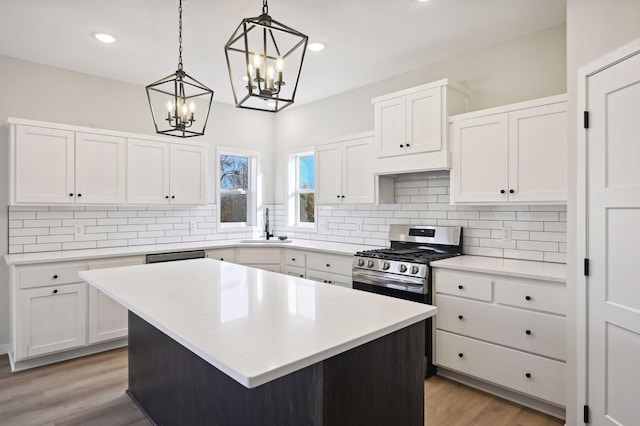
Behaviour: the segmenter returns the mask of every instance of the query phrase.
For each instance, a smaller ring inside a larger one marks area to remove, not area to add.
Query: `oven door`
[[[369,271],[358,269],[353,269],[352,274],[353,288],[370,292],[423,303],[430,303],[430,296],[428,286],[428,280],[423,278],[404,277],[383,272]]]

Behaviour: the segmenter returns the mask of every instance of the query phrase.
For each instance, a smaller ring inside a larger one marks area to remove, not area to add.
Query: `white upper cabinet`
[[[316,204],[348,204],[375,203],[375,178],[372,170],[373,154],[373,136],[370,132],[347,137],[339,141],[316,147],[315,153],[316,169]]]
[[[16,125],[11,140],[12,150],[15,154],[13,168],[11,175],[15,182],[12,186],[13,204],[67,204],[72,203],[95,204],[124,204],[125,194],[125,139],[121,137],[76,132],[67,130],[33,126]]]
[[[128,139],[127,188],[127,204],[189,204],[193,205],[206,204],[207,149],[203,146],[183,144],[172,144],[163,142],[135,139]]]
[[[534,204],[565,203],[567,183],[566,169],[567,155],[567,119],[566,96],[561,95],[452,117],[452,141],[451,202],[456,203],[497,204],[505,203]]]
[[[466,112],[466,92],[447,84],[446,79],[379,97],[373,99],[375,115],[375,160],[373,166],[375,173],[386,174],[441,169],[446,169],[450,167],[447,125],[449,113]]]

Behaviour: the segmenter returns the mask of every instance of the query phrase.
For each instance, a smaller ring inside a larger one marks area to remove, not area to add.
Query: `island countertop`
[[[79,276],[247,388],[253,388],[416,323],[434,315],[436,307],[331,285],[211,259],[196,259],[80,272]]]

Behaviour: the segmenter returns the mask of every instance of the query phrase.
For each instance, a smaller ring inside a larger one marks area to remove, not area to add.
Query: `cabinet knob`
[[[531,296],[527,296],[529,295],[525,296],[525,298],[527,301],[531,301],[532,300]]]
[[[224,261],[224,258],[220,258],[220,261]]]
[[[73,197],[74,194],[73,193],[69,193],[69,196],[72,197]]]
[[[464,286],[462,285],[458,285],[458,289],[461,290],[465,289],[464,288]]]
[[[404,144],[400,144],[400,146],[399,144],[400,148],[404,148]]]
[[[172,195],[171,198],[174,199],[175,199],[175,195]]]
[[[505,192],[504,188],[503,190],[502,188],[500,191],[501,194],[504,194]]]
[[[165,199],[169,199],[169,198],[168,194],[166,197],[165,195]]]
[[[462,353],[458,353],[458,356],[461,358],[463,358],[464,354]]]
[[[407,142],[406,147],[410,147],[410,144],[408,143]]]
[[[531,330],[527,330],[524,332],[528,335],[531,335],[532,334]]]
[[[327,283],[327,280],[323,280],[324,283]]]
[[[53,274],[53,279],[57,279],[58,277],[58,276],[56,273],[54,276]]]
[[[515,191],[512,189],[510,189],[509,192],[511,194],[513,194]]]
[[[77,197],[81,197],[82,195],[83,194],[79,193],[78,192]]]
[[[463,315],[459,315],[458,318],[459,320],[463,320],[464,316],[463,318]]]
[[[525,376],[527,378],[531,378],[531,373],[526,373]]]
[[[296,259],[295,258],[291,258],[291,260],[295,262]]]
[[[340,195],[337,195],[337,198],[340,198]]]
[[[329,280],[328,283],[331,284],[332,284],[332,280]]]
[[[56,290],[55,288],[52,292],[54,293],[52,294],[57,294],[58,292],[57,288]]]
[[[341,198],[345,198],[344,194],[343,196],[342,194]]]
[[[330,267],[330,264],[328,263],[327,262],[326,267]]]
[[[302,278],[304,278],[304,275],[302,274],[298,275]]]

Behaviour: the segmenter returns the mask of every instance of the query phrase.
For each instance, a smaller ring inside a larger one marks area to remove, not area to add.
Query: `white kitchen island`
[[[345,425],[352,424],[385,425],[392,424],[423,425],[423,388],[424,320],[435,314],[435,307],[324,284],[211,259],[192,260],[79,272],[82,278],[129,309],[129,394],[155,424],[259,425]]]

